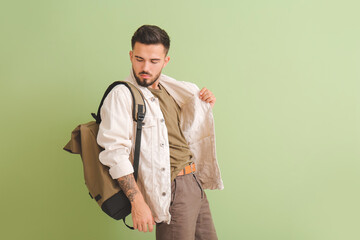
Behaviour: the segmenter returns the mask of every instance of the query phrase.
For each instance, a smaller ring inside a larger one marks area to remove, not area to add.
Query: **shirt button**
[[[153,96],[151,99],[152,102],[156,100],[155,99]]]
[[[165,196],[167,194],[164,192],[163,191],[162,196]]]
[[[163,123],[163,122],[166,120],[162,119],[159,121]]]
[[[160,146],[163,147],[164,147],[164,143],[160,143]]]
[[[165,168],[161,168],[161,171],[165,171]]]

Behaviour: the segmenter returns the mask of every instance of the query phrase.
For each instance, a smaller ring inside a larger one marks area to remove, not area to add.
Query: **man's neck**
[[[148,88],[156,89],[160,89],[159,86],[159,79],[155,81],[152,85],[148,86]]]

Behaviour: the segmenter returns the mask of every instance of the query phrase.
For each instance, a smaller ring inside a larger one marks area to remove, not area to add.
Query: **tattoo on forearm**
[[[135,196],[138,192],[135,186],[136,186],[136,183],[133,174],[131,174],[122,177],[118,179],[119,184],[121,188],[125,194],[128,198],[131,203],[134,200]]]

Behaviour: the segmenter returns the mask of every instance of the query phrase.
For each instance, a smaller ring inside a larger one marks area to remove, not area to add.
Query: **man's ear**
[[[166,56],[165,59],[163,68],[164,67],[165,67],[170,60],[170,56]]]
[[[131,49],[129,52],[130,60],[131,60],[133,55],[133,51]]]

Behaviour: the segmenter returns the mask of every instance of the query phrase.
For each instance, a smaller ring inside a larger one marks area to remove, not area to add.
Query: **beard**
[[[136,74],[134,70],[135,69],[131,69],[133,70],[133,74],[135,78],[138,85],[145,87],[151,86],[152,85],[157,81],[161,74],[161,70],[160,73],[153,78],[145,79],[141,80]],[[146,72],[143,71],[139,73],[139,75],[142,74],[146,74],[150,76],[152,76],[152,75]]]

